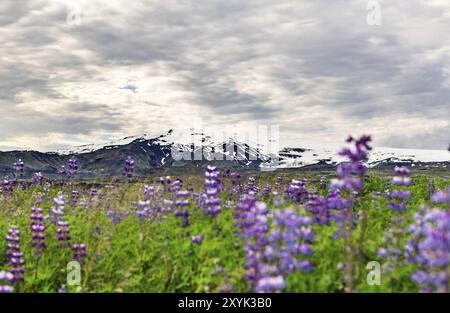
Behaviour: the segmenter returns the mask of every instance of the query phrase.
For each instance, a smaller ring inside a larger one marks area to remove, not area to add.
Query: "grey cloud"
[[[349,125],[361,121],[369,122],[395,116],[421,118],[425,124],[437,120],[450,120],[449,101],[450,78],[450,36],[443,32],[435,36],[436,29],[450,29],[450,20],[441,9],[428,7],[418,0],[390,2],[382,0],[383,20],[381,27],[369,27],[365,20],[367,13],[365,4],[360,1],[320,1],[316,0],[292,1],[259,0],[201,1],[194,0],[144,1],[141,7],[123,2],[122,7],[107,6],[100,8],[96,16],[87,16],[78,28],[65,27],[65,7],[55,7],[39,19],[29,17],[31,7],[46,6],[49,1],[27,2],[4,1],[0,8],[7,13],[0,15],[0,25],[15,36],[6,48],[0,46],[0,59],[8,54],[15,63],[0,63],[0,99],[11,108],[24,101],[18,95],[25,91],[31,91],[41,98],[67,104],[67,115],[56,119],[50,114],[36,117],[34,113],[16,110],[1,121],[18,135],[32,131],[91,134],[97,130],[121,130],[127,135],[127,128],[119,114],[111,115],[109,106],[105,104],[76,103],[60,92],[58,86],[65,83],[103,80],[103,72],[123,65],[146,66],[163,63],[168,69],[166,75],[178,78],[172,85],[193,96],[186,100],[198,114],[213,118],[225,116],[234,121],[276,121],[289,133],[311,133],[327,135],[342,124]],[[392,146],[405,147],[438,148],[447,145],[450,130],[444,129],[427,134],[392,134],[380,139],[382,143]],[[316,108],[328,114],[333,113],[338,125],[324,117],[298,116],[300,127],[292,114],[300,107],[304,109]],[[240,81],[244,71],[256,75],[254,86],[262,80],[266,86],[261,89],[243,88],[247,81]],[[90,52],[88,57],[82,57],[64,46],[66,42]],[[429,59],[425,54],[445,48],[449,50]],[[410,25],[425,22],[417,35]],[[147,104],[162,107],[156,98]],[[290,117],[290,124],[283,124],[284,117]],[[399,23],[398,16],[411,17]],[[13,122],[20,117],[30,122]],[[77,117],[68,117],[75,112]]]

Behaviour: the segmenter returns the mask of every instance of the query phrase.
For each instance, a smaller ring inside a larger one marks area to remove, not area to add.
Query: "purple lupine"
[[[12,196],[12,186],[11,182],[10,182],[8,177],[6,175],[3,180],[3,184],[2,188],[4,196]]]
[[[6,261],[11,267],[10,271],[14,277],[14,281],[24,281],[24,256],[20,248],[20,232],[18,226],[11,226],[7,233],[6,240]]]
[[[43,178],[44,180],[43,174],[40,172],[35,172],[33,176],[32,181],[34,185],[41,185],[43,182]]]
[[[147,200],[153,199],[156,193],[155,187],[146,185],[145,187],[144,185],[144,199]]]
[[[323,175],[320,179],[320,189],[325,190],[327,186],[327,178],[324,176]]]
[[[293,179],[288,185],[286,189],[285,190],[286,198],[297,203],[304,203],[307,201],[308,197],[308,193],[306,187],[306,180],[303,179],[299,180]]]
[[[265,185],[265,186],[262,191],[262,194],[264,198],[268,198],[271,194],[271,190],[272,190],[271,186],[269,184]]]
[[[30,216],[30,224],[32,236],[32,247],[34,247],[34,253],[37,255],[43,252],[46,246],[45,237],[45,233],[46,227],[42,220],[44,220],[42,208],[32,208],[32,212]]]
[[[67,292],[66,285],[64,284],[62,284],[58,290],[58,293],[65,293]]]
[[[53,199],[55,206],[51,208],[52,218],[52,222],[56,224],[57,221],[60,221],[64,219],[65,203],[65,195],[61,192],[59,192],[56,198]]]
[[[193,236],[191,238],[192,243],[197,244],[203,243],[201,242],[204,240],[204,236],[203,234],[199,234],[201,235]]]
[[[277,177],[274,185],[275,190],[279,192],[281,191],[281,185],[283,181],[283,178],[281,177]]]
[[[73,190],[71,194],[72,198],[72,202],[73,204],[77,204],[79,199],[80,194],[79,191],[74,190],[74,192]]]
[[[253,207],[257,200],[257,197],[254,195],[250,195],[244,194],[239,202],[236,204],[235,208],[234,221],[235,219],[234,225],[236,229],[235,234],[236,235],[240,235],[244,232],[246,227],[248,226],[246,221],[246,217],[251,208]]]
[[[62,165],[59,169],[57,173],[63,181],[65,179],[67,175],[67,171],[65,165]]]
[[[438,190],[432,197],[432,201],[435,203],[440,204],[446,204],[449,208],[450,206],[450,186],[448,187],[447,187],[446,191],[442,190]]]
[[[406,255],[409,261],[418,264],[418,268],[411,277],[420,287],[422,292],[441,292],[448,293],[450,279],[449,275],[450,271],[450,212],[435,208],[430,210],[422,209],[420,213],[414,215],[414,222],[408,230],[412,234],[412,238],[405,246]]]
[[[0,293],[12,293],[14,292],[14,288],[12,285],[14,282],[14,276],[12,273],[8,272],[6,272],[2,270],[1,272],[0,270]]]
[[[79,167],[77,159],[69,159],[68,164],[69,167],[68,176],[70,179],[74,179],[76,176],[78,172],[78,167]]]
[[[15,178],[21,178],[23,174],[24,170],[24,162],[20,159],[14,163],[13,170]]]
[[[110,219],[113,224],[118,224],[124,220],[130,213],[129,211],[123,210],[119,210],[115,209],[113,210],[108,210],[106,214]]]
[[[394,189],[389,191],[388,196],[390,200],[388,204],[388,208],[397,212],[405,212],[407,209],[406,205],[407,205],[406,201],[410,200],[411,194],[409,190],[403,188],[412,184],[410,176],[410,170],[405,167],[395,167],[394,171],[396,175],[392,179],[390,182],[393,185],[404,187],[401,189]]]
[[[281,274],[285,275],[298,269],[308,272],[312,270],[313,266],[308,257],[313,254],[311,243],[314,237],[312,231],[310,218],[306,216],[298,216],[294,210],[290,209],[278,210],[274,212],[275,220],[275,228],[271,233],[269,238],[270,242],[270,246],[266,251],[266,255],[269,259],[273,258],[275,253],[278,263],[278,267]]]
[[[244,199],[244,201],[252,204],[248,209],[242,211],[244,227],[242,237],[245,241],[246,265],[247,270],[245,278],[250,284],[251,288],[256,291],[273,291],[277,290],[267,290],[268,288],[272,288],[276,286],[273,286],[260,285],[266,281],[261,279],[277,276],[277,268],[264,263],[264,251],[266,246],[269,242],[268,233],[269,228],[267,215],[268,209],[264,203],[260,202],[253,202],[248,198]]]
[[[58,220],[56,224],[57,228],[57,240],[61,243],[61,247],[66,248],[70,247],[71,246],[70,241],[71,241],[70,228],[69,222],[60,220],[59,222]]]
[[[305,206],[306,210],[314,215],[314,222],[320,225],[326,225],[330,224],[331,212],[329,208],[327,199],[325,199],[316,195],[311,194],[309,197],[308,201]]]
[[[85,263],[86,253],[86,245],[83,243],[79,243],[81,244],[73,244],[72,248],[73,254],[73,259],[81,264],[83,264]]]
[[[129,155],[125,160],[124,165],[123,172],[123,176],[131,178],[133,176],[134,170],[135,162],[132,156]]]
[[[189,225],[189,215],[190,215],[188,210],[177,210],[174,212],[174,216],[177,217],[182,217],[182,227],[188,227]]]
[[[182,226],[184,227],[188,227],[189,225],[189,216],[190,214],[188,210],[183,208],[189,206],[189,200],[187,199],[190,195],[191,194],[187,191],[183,190],[178,190],[175,195],[178,200],[175,201],[175,205],[178,209],[174,212],[174,216],[177,217],[182,217]],[[177,185],[177,189],[182,186]],[[173,182],[175,183],[178,179]],[[174,186],[172,183],[172,187]]]
[[[231,187],[230,193],[237,198],[239,198],[243,191],[243,187],[241,181],[241,176],[240,174],[236,172],[232,172],[230,175],[231,181],[230,189]]]
[[[250,193],[258,193],[259,189],[256,185],[255,180],[256,179],[252,176],[248,178],[247,186],[246,184],[245,189],[245,193],[249,194]]]
[[[162,191],[163,193],[167,192],[168,188],[169,184],[170,186],[171,180],[170,176],[165,176],[167,177],[160,177],[159,181],[162,186],[163,186],[163,190]]]
[[[91,201],[98,196],[98,190],[95,188],[91,188],[90,193],[90,199]]]
[[[183,185],[183,180],[179,178],[176,178],[172,183],[170,186],[170,191],[173,193],[175,193],[182,189]]]
[[[435,186],[433,180],[429,180],[428,185],[428,195],[429,199],[431,199],[435,192]]]
[[[220,179],[220,173],[216,167],[207,165],[205,173],[205,180],[204,185],[206,189],[204,195],[204,204],[206,208],[204,212],[205,215],[217,216],[221,211],[219,195],[222,189]]]

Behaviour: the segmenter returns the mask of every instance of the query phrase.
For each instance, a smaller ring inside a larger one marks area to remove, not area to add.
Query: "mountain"
[[[78,159],[80,166],[78,178],[107,177],[121,175],[124,159],[129,155],[133,156],[137,175],[145,175],[156,169],[175,168],[185,169],[190,168],[198,168],[212,162],[219,167],[232,167],[242,169],[267,170],[275,167],[284,168],[334,169],[336,165],[345,160],[337,155],[338,148],[309,147],[305,148],[286,147],[280,150],[275,157],[266,153],[259,147],[230,138],[223,141],[216,142],[205,133],[191,133],[190,140],[181,143],[172,130],[162,135],[150,137],[146,135],[132,136],[110,142],[105,145],[85,145],[69,149],[48,152],[28,151],[16,151],[0,152],[0,175],[11,175],[12,164],[20,158],[25,164],[24,178],[32,177],[33,173],[39,171],[50,177],[54,177],[61,166],[67,164],[69,159],[74,158]],[[372,152],[367,166],[372,167],[384,167],[398,164],[421,167],[444,167],[449,165],[450,154],[446,151],[378,148]]]

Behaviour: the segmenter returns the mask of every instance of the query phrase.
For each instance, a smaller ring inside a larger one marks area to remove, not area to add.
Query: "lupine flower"
[[[442,204],[448,204],[446,205],[450,207],[450,187],[448,187],[446,191],[442,190],[438,190],[432,197],[432,201],[435,203]]]
[[[428,210],[422,209],[420,213],[414,215],[414,222],[408,230],[412,234],[412,238],[405,246],[405,253],[409,261],[420,265],[411,278],[421,287],[422,292],[449,292],[450,253],[450,212],[437,209]]]
[[[83,243],[79,243],[81,244],[73,244],[72,248],[73,254],[73,259],[81,264],[84,264],[86,256],[86,245]]]
[[[300,180],[293,179],[288,185],[288,186],[285,190],[286,198],[297,203],[305,203],[308,198],[308,193],[306,187],[306,182],[304,179]]]
[[[66,167],[63,165],[59,168],[58,173],[58,177],[59,175],[61,179],[64,180],[64,179],[67,175]]]
[[[56,224],[57,228],[57,240],[61,242],[61,247],[65,248],[70,247],[71,236],[70,233],[70,227],[68,222],[60,220],[59,222],[58,220]]]
[[[0,270],[0,293],[10,293],[14,292],[14,287],[10,285],[12,285],[14,281],[14,276],[12,273],[8,272],[6,272],[2,270],[1,272]]]
[[[230,185],[231,190],[230,190],[233,195],[238,198],[239,198],[243,191],[243,187],[241,183],[241,176],[239,173],[235,172],[234,172],[230,174],[231,180],[231,187]]]
[[[33,177],[32,181],[34,185],[41,185],[43,182],[43,174],[40,172],[36,172],[33,176]]]
[[[253,192],[254,193],[258,193],[258,188],[255,184],[255,178],[253,177],[249,177],[247,184],[245,188],[245,192],[248,194]]]
[[[67,292],[66,287],[66,285],[64,284],[62,284],[58,291],[58,293],[66,293]]]
[[[72,194],[72,201],[74,204],[78,203],[78,199],[80,194],[79,191],[73,190],[71,196]]]
[[[144,196],[145,200],[147,200],[152,199],[155,195],[156,192],[154,187],[152,186],[146,186],[148,185],[144,186]]]
[[[268,184],[263,188],[262,193],[264,198],[268,198],[270,196],[271,192],[271,186]]]
[[[170,187],[170,191],[174,193],[178,192],[177,191],[181,190],[183,181],[179,178],[176,178],[173,182]]]
[[[69,164],[69,169],[68,176],[69,178],[74,179],[76,177],[78,170],[78,160],[76,159],[69,159],[68,166]]]
[[[20,248],[20,232],[18,226],[11,226],[7,234],[6,239],[6,259],[7,263],[11,266],[10,272],[14,275],[13,281],[24,281],[24,258]]]
[[[2,189],[5,196],[11,196],[12,194],[12,187],[11,183],[8,178],[9,177],[4,177],[3,181],[3,185]]]
[[[323,198],[316,195],[310,195],[308,201],[305,206],[307,211],[312,213],[314,217],[314,222],[320,225],[327,225],[330,223],[331,213],[328,203],[328,200]]]
[[[430,200],[435,192],[435,186],[433,180],[429,180],[428,185],[428,194]]]
[[[96,198],[98,194],[98,190],[96,188],[92,188],[90,191],[90,198],[91,202],[94,198]]]
[[[406,205],[406,201],[410,199],[411,195],[410,190],[400,189],[394,189],[389,192],[388,197],[391,200],[388,204],[388,208],[398,212],[404,212],[407,210]],[[395,172],[396,176],[392,177],[391,184],[399,186],[409,186],[412,184],[411,180],[409,176],[411,171],[405,167],[395,167]]]
[[[177,210],[174,212],[174,216],[177,217],[181,217],[182,219],[182,227],[188,227],[189,225],[189,215],[190,215],[188,210]]]
[[[18,178],[22,177],[24,169],[24,164],[22,160],[20,159],[14,163],[14,167],[13,168],[14,172],[14,176],[17,178]]]
[[[57,223],[56,222],[64,219],[65,201],[65,197],[63,193],[61,192],[59,192],[56,198],[53,199],[55,206],[51,208],[53,223]]]
[[[248,195],[246,194],[242,196],[241,201],[236,204],[234,218],[235,222],[234,225],[236,229],[235,233],[236,235],[240,235],[244,232],[246,227],[248,226],[246,221],[246,217],[251,208],[253,207],[257,200],[257,197],[254,195]]]
[[[134,167],[135,163],[133,158],[131,157],[133,156],[127,156],[126,160],[125,160],[123,172],[123,176],[128,177],[132,177],[134,172]]]
[[[123,210],[119,210],[116,209],[112,210],[108,210],[106,214],[110,219],[112,223],[117,224],[118,224],[124,220],[130,213],[129,211]]]
[[[281,185],[283,181],[283,178],[281,177],[277,177],[274,185],[276,191],[280,192],[281,190]]]
[[[45,239],[45,232],[46,228],[43,222],[44,216],[43,218],[42,212],[43,212],[42,208],[32,208],[32,212],[30,216],[30,224],[32,235],[32,246],[35,248],[34,253],[39,254],[43,252],[46,246]]]
[[[325,190],[327,185],[327,178],[324,176],[323,175],[320,179],[320,189]]]
[[[192,235],[191,240],[194,244],[198,244],[202,243],[203,239],[204,239],[204,235],[202,233],[201,235],[193,236]]]
[[[216,167],[208,165],[205,172],[205,181],[204,185],[206,188],[204,195],[204,204],[206,208],[204,212],[206,216],[207,215],[215,216],[219,214],[221,210],[220,203],[219,195],[222,189],[220,179],[220,173]]]

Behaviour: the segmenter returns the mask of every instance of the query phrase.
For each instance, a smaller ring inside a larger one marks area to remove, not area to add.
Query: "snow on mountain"
[[[317,144],[306,144],[299,147],[287,147],[280,149],[278,153],[270,156],[265,146],[252,142],[246,142],[240,141],[235,138],[228,138],[224,141],[218,140],[201,131],[192,131],[187,134],[179,131],[170,130],[163,134],[150,136],[146,134],[131,136],[115,140],[111,140],[105,144],[92,144],[54,151],[56,153],[62,155],[81,154],[93,152],[102,149],[108,150],[135,143],[147,141],[147,146],[154,146],[169,147],[181,154],[192,154],[195,160],[206,158],[210,160],[217,159],[238,161],[247,166],[256,160],[261,168],[269,168],[273,167],[284,168],[295,168],[318,164],[336,165],[346,160],[337,154],[343,145],[333,144],[322,147]],[[424,163],[429,163],[433,166],[445,166],[450,160],[450,153],[445,150],[397,149],[392,148],[375,147],[371,152],[367,166],[372,167],[381,166],[396,163],[407,163],[413,166]],[[165,165],[170,156],[166,154],[160,161],[161,165]]]

